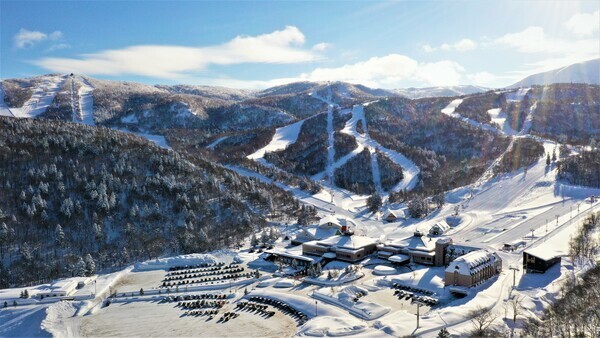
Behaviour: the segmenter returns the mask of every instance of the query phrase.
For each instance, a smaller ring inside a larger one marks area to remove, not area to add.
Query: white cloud
[[[427,53],[430,53],[435,51],[438,49],[434,47],[433,47],[429,44],[424,44],[420,47]]]
[[[70,49],[72,46],[66,43],[60,43],[52,45],[44,51],[49,52],[65,49]]]
[[[515,49],[520,52],[527,53],[533,53],[546,51],[550,47],[542,27],[535,26],[531,26],[520,32],[507,34],[495,40],[495,44]]]
[[[63,36],[62,32],[58,31],[54,31],[49,34],[39,31],[32,31],[22,28],[21,28],[17,34],[13,37],[14,43],[17,48],[22,48],[31,47],[36,44],[42,41],[47,40],[60,40]]]
[[[433,52],[437,50],[450,51],[457,51],[461,52],[473,50],[477,48],[477,43],[471,39],[465,38],[451,44],[449,43],[444,43],[437,47],[433,47],[429,44],[425,44],[420,47],[427,53]]]
[[[492,43],[497,45],[515,49],[520,52],[525,53],[538,53],[587,56],[589,58],[598,57],[598,39],[593,38],[585,39],[567,39],[551,37],[546,35],[542,27],[535,26],[531,26],[519,32],[507,34],[497,39]]]
[[[305,42],[305,36],[298,28],[288,25],[285,29],[266,34],[255,36],[239,36],[226,43],[220,45],[201,47],[172,46],[164,45],[147,45],[133,46],[116,50],[107,50],[89,54],[84,54],[77,58],[45,58],[32,62],[40,67],[57,72],[69,73],[73,72],[91,75],[120,75],[127,74],[170,79],[181,78],[189,72],[196,72],[204,70],[210,65],[227,65],[247,63],[273,63],[286,64],[308,62],[323,59],[317,51],[300,48]]]
[[[461,74],[465,69],[454,61],[442,61],[430,63],[420,63],[413,59],[403,55],[396,54],[392,54],[381,57],[373,57],[368,60],[331,68],[317,68],[310,72],[301,74],[298,79],[312,81],[344,81],[363,84],[374,87],[394,88],[407,86],[407,83],[427,86],[436,85],[455,85],[459,83],[461,79]]]
[[[323,43],[319,43],[313,46],[312,49],[313,51],[322,52],[330,48],[331,48],[331,44],[322,42]]]
[[[466,38],[459,41],[453,45],[453,48],[458,51],[466,51],[473,50],[477,47],[477,43],[470,39],[466,39]]]
[[[599,31],[600,29],[600,10],[590,13],[578,13],[574,15],[568,20],[563,24],[569,31],[578,36],[590,36]]]

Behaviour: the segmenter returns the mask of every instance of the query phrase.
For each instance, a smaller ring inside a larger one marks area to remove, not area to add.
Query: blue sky
[[[2,1],[0,5],[0,78],[33,76],[53,72],[76,72],[100,78],[167,84],[185,83],[250,88],[258,88],[301,80],[321,81],[339,80],[386,88],[396,88],[467,84],[497,87],[508,85],[527,75],[581,61],[600,57],[600,1],[427,1],[369,2],[331,1],[280,2],[186,1],[177,2],[105,1],[60,2],[56,1]]]

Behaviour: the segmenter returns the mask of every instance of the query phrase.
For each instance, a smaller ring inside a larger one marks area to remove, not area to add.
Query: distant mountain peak
[[[510,86],[511,88],[518,87],[523,87],[535,85],[546,85],[554,83],[583,83],[600,85],[600,58],[590,60],[566,66],[545,72],[530,75]]]

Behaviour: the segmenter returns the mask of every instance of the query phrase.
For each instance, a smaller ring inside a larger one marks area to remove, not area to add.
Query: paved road
[[[497,218],[485,224],[473,228],[469,228],[456,233],[456,237],[462,242],[466,244],[477,246],[497,248],[507,242],[523,238],[527,240],[531,240],[531,229],[537,230],[535,237],[546,235],[546,227],[549,234],[557,228],[557,221],[556,215],[559,215],[558,223],[558,227],[566,226],[579,221],[585,217],[592,210],[592,206],[588,201],[584,202],[574,199],[569,199],[542,208],[547,209],[539,214],[530,218],[526,215],[521,216],[513,214],[509,214]],[[596,203],[593,210],[600,210]],[[578,204],[580,204],[578,213]]]

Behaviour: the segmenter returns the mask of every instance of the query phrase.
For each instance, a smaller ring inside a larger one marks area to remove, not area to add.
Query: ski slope
[[[93,117],[93,97],[92,93],[94,88],[86,79],[82,77],[78,77],[78,81],[81,86],[78,91],[80,115],[79,117],[74,119],[74,122],[77,122],[89,125],[94,126],[95,124]]]
[[[295,143],[297,139],[301,129],[304,120],[299,121],[284,127],[277,128],[275,133],[271,141],[266,146],[247,156],[248,159],[258,160],[264,157],[266,152],[273,152],[285,149],[288,145]]]
[[[415,163],[403,155],[393,150],[384,147],[374,140],[369,137],[366,121],[364,114],[364,106],[368,104],[354,105],[352,112],[352,118],[347,122],[345,127],[341,132],[354,136],[361,149],[355,153],[360,153],[365,147],[369,149],[372,155],[376,149],[382,153],[395,163],[403,168],[403,180],[391,189],[394,191],[407,190],[409,191],[415,188],[418,182],[420,170]],[[357,130],[357,125],[358,121],[361,121],[364,134],[359,133]],[[374,168],[374,172],[379,173],[379,169],[377,164],[372,164],[378,168]],[[335,166],[339,166],[337,162]],[[374,181],[377,180],[374,176]]]
[[[497,128],[488,124],[482,123],[466,117],[464,117],[459,114],[455,112],[456,108],[463,102],[463,99],[455,99],[447,106],[440,111],[446,115],[460,120],[474,127],[496,133],[503,134],[503,132]]]
[[[228,136],[224,136],[219,138],[218,138],[212,142],[208,145],[205,147],[208,149],[213,149],[220,143],[230,137]]]
[[[68,75],[49,75],[41,77],[43,79],[37,87],[33,88],[33,94],[31,98],[24,103],[23,107],[19,108],[12,108],[10,109],[15,117],[22,118],[34,118],[45,112],[49,105],[53,102],[54,98],[64,84],[67,79]]]

